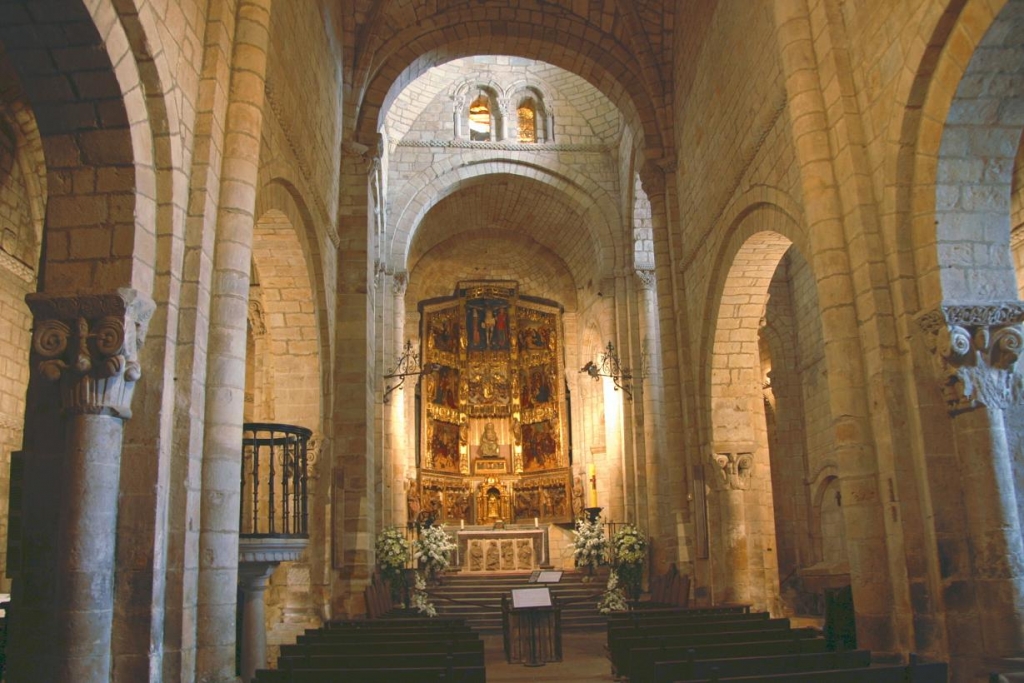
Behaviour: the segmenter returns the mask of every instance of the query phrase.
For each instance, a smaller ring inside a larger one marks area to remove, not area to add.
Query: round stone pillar
[[[714,452],[711,458],[711,466],[719,508],[719,529],[714,534],[718,548],[717,561],[712,569],[715,589],[713,597],[714,602],[749,603],[751,599],[750,554],[750,543],[746,520],[746,496],[750,483],[754,461],[752,452],[730,451],[722,452]]]
[[[239,564],[238,581],[242,594],[241,679],[243,683],[248,683],[254,679],[256,670],[267,667],[267,646],[265,604],[265,593],[270,578],[279,562],[244,562]]]
[[[65,297],[31,294],[25,298],[35,318],[32,343],[33,382],[58,386],[61,410],[66,417],[63,471],[54,474],[60,478],[53,504],[59,505],[56,546],[57,563],[53,589],[56,603],[54,675],[58,681],[105,681],[110,679],[114,580],[118,501],[124,423],[131,415],[131,402],[136,382],[142,376],[138,356],[154,305],[133,290],[126,289],[107,295]],[[36,596],[26,595],[29,604]]]
[[[1024,301],[978,303],[973,305],[945,305],[918,318],[953,425],[965,513],[965,534],[969,551],[953,565],[970,567],[963,577],[969,584],[960,590],[965,599],[947,602],[946,609],[956,617],[948,619],[950,641],[959,641],[959,656],[973,660],[978,671],[998,669],[997,660],[1018,656],[1024,649],[1024,619],[1018,607],[1024,603],[1024,550],[1013,468],[1014,453],[1008,442],[1006,414],[1011,411],[1020,412],[1024,403],[1024,380],[1016,366],[1024,343]]]
[[[211,683],[226,683],[235,681],[235,623],[241,465],[241,447],[245,384],[245,359],[248,295],[250,280],[255,206],[271,8],[271,0],[240,0],[238,4],[219,200],[211,298],[201,496],[197,614],[196,679]]]

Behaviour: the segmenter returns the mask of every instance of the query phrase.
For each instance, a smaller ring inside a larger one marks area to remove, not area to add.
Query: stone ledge
[[[289,562],[298,561],[309,544],[309,538],[249,538],[242,536],[239,540],[239,562]]]

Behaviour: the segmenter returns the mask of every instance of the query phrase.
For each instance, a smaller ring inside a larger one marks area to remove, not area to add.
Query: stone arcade
[[[269,652],[327,618],[362,614],[377,532],[424,514],[465,530],[467,562],[569,565],[567,520],[594,501],[610,520],[635,522],[650,536],[655,572],[674,564],[691,578],[694,602],[744,601],[777,614],[820,614],[824,587],[852,585],[859,644],[881,656],[947,659],[958,682],[1024,666],[1024,422],[1024,163],[1024,0],[54,0],[0,2],[0,560],[0,592],[9,592],[8,681],[234,681],[239,581],[248,587],[247,613],[264,615]],[[256,508],[284,478],[302,490],[309,540],[269,559],[240,545],[242,491]],[[302,452],[308,477],[247,458],[243,490],[243,423],[292,425],[311,432]],[[471,540],[474,530],[501,522],[524,537]]]

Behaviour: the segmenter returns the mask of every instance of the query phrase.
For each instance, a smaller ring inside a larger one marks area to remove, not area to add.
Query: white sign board
[[[561,571],[551,570],[553,571],[541,571],[537,579],[536,583],[559,583],[562,577],[563,572]]]
[[[511,591],[512,595],[513,608],[517,609],[543,607],[552,607],[552,600],[549,588],[545,587],[540,588],[528,588],[514,589]]]

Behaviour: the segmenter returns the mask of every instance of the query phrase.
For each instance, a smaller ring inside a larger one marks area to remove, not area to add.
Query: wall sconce
[[[604,352],[599,354],[597,362],[589,361],[580,369],[580,373],[586,373],[595,380],[601,377],[608,377],[612,379],[615,390],[621,389],[632,401],[631,381],[633,377],[628,368],[623,368],[617,355],[613,344],[609,342]]]
[[[384,405],[389,403],[391,393],[402,387],[407,377],[433,373],[439,370],[440,366],[434,363],[429,363],[421,368],[419,364],[419,355],[413,348],[411,340],[407,340],[403,350],[391,371],[383,375],[384,380],[397,379],[397,382],[386,387],[382,398]]]

